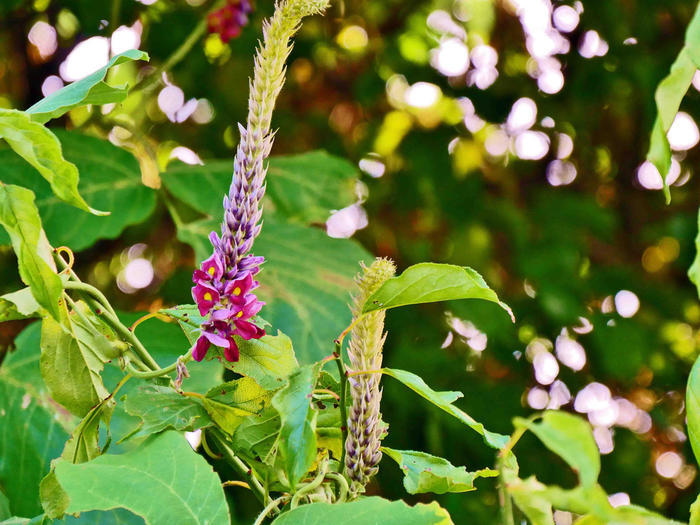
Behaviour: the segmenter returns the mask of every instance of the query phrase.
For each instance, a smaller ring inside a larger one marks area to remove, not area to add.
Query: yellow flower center
[[[215,267],[213,266],[208,269],[208,273],[212,276],[214,276],[215,272]]]
[[[237,296],[241,294],[241,289],[240,287],[236,287],[233,291],[233,295],[235,295]]]
[[[239,318],[243,316],[243,312],[241,311],[239,311],[236,315],[237,318]]]
[[[212,301],[212,296],[210,292],[205,292],[204,296],[203,296],[206,301]]]

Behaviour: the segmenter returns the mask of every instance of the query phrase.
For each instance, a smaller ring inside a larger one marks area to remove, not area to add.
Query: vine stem
[[[250,488],[262,505],[265,505],[265,492],[259,481],[254,477],[250,468],[239,458],[235,454],[233,450],[229,447],[223,434],[217,428],[208,429],[209,435],[216,444],[217,448],[230,465],[240,474],[246,477]]]
[[[345,466],[347,434],[348,434],[347,421],[346,393],[347,381],[347,373],[342,358],[342,344],[340,341],[336,341],[336,347],[335,354],[337,355],[336,360],[339,372],[340,390],[340,398],[339,402],[340,406],[341,428],[342,440],[342,447],[340,465],[340,473],[344,472]]]
[[[262,524],[269,513],[274,509],[281,503],[282,503],[289,499],[289,495],[283,495],[276,499],[271,501],[262,511],[258,516],[253,525],[262,525]]]
[[[291,508],[293,509],[297,507],[300,499],[305,495],[317,488],[321,485],[324,479],[328,469],[328,461],[326,460],[321,463],[319,467],[319,471],[316,477],[310,482],[303,486],[296,492],[292,498],[291,503]]]

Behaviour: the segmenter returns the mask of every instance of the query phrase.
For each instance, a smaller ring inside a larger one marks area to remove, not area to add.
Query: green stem
[[[121,8],[121,0],[112,0],[112,5],[110,21],[110,29],[112,32],[116,30],[119,25],[120,14]]]
[[[116,318],[117,316],[104,294],[96,288],[88,284],[82,282],[78,280],[79,281],[69,281],[64,284],[64,288],[67,289],[79,291],[88,294],[98,301],[104,310],[108,312]]]
[[[269,513],[278,507],[279,504],[284,502],[286,500],[290,498],[287,494],[276,499],[271,501],[262,511],[258,516],[253,525],[262,525],[262,524]]]
[[[301,487],[294,495],[291,501],[291,508],[293,509],[297,507],[299,503],[299,501],[304,495],[309,493],[321,485],[326,475],[328,468],[328,460],[321,462],[317,476],[313,480],[307,484]]]
[[[251,489],[262,505],[266,504],[265,503],[264,489],[258,480],[253,475],[251,470],[241,459],[237,457],[232,449],[228,445],[225,437],[221,431],[215,428],[207,429],[210,436],[216,444],[219,451],[231,466],[240,474],[246,478]]]
[[[512,500],[508,491],[506,482],[504,478],[504,457],[500,457],[498,461],[499,479],[499,488],[498,488],[501,507],[500,509],[501,513],[501,520],[503,525],[515,525],[513,511]]]
[[[335,481],[339,488],[339,493],[336,502],[341,503],[346,501],[347,495],[349,491],[349,486],[346,478],[341,474],[333,472],[327,472],[326,477]]]
[[[131,93],[140,90],[147,94],[153,90],[161,79],[163,73],[168,71],[182,60],[191,51],[194,46],[207,31],[207,17],[203,16],[185,40],[181,44],[155,71],[144,78],[131,89]]]
[[[188,362],[192,357],[192,349],[190,349],[186,355],[181,356],[173,363],[166,368],[150,371],[140,372],[127,365],[130,374],[141,379],[149,379],[164,376],[176,371],[179,364]]]
[[[336,362],[339,370],[340,392],[340,414],[341,422],[340,426],[342,435],[342,447],[340,465],[341,474],[344,470],[345,466],[346,450],[345,446],[347,439],[348,430],[347,425],[346,389],[347,383],[347,378],[345,369],[342,358],[342,343],[338,341],[336,344],[336,349],[335,353],[337,354]]]

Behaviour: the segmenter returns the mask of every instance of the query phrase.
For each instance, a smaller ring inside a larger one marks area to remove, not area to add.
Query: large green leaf
[[[141,387],[134,392],[127,395],[124,405],[125,410],[131,415],[141,418],[142,424],[137,435],[147,435],[169,429],[180,431],[192,431],[210,425],[211,421],[199,399],[182,395],[172,390],[173,388],[151,385]]]
[[[121,102],[129,95],[127,86],[119,87],[114,87],[107,84],[104,80],[110,68],[125,62],[135,60],[149,60],[148,54],[142,51],[131,49],[112,57],[107,65],[84,78],[68,85],[44,98],[26,110],[34,121],[43,123],[63,115],[71,109],[82,105],[93,104],[98,105]]]
[[[352,321],[348,305],[354,277],[358,270],[358,262],[371,260],[370,255],[355,242],[347,239],[331,239],[320,229],[306,227],[296,224],[282,224],[267,221],[253,249],[256,254],[265,256],[266,260],[258,277],[261,284],[259,295],[267,304],[260,313],[274,328],[282,331],[294,342],[297,360],[303,364],[311,363],[330,354],[333,349],[333,340]],[[209,220],[190,223],[178,229],[178,238],[194,247],[198,260],[208,257],[212,251],[207,237],[211,231],[219,229],[218,222]]]
[[[59,300],[63,287],[59,277],[56,273],[51,253],[51,248],[42,229],[41,220],[34,202],[34,194],[29,190],[19,186],[7,185],[0,181],[0,223],[8,233],[14,250],[17,256],[20,276],[23,282],[28,285],[35,300],[57,319],[59,318]]]
[[[498,472],[488,468],[473,472],[467,472],[466,467],[456,467],[445,459],[422,452],[397,450],[386,447],[381,447],[383,452],[397,462],[404,474],[404,488],[411,494],[430,492],[440,494],[451,492],[459,493],[476,490],[473,484],[476,479],[482,477],[498,477]]]
[[[689,438],[696,461],[700,463],[700,359],[697,359],[691,370],[688,381],[686,395],[686,413]]]
[[[485,442],[492,447],[499,449],[504,447],[508,441],[508,436],[503,435],[491,432],[485,429],[483,425],[475,420],[463,411],[452,404],[456,400],[464,396],[462,393],[457,391],[445,391],[439,392],[432,389],[417,375],[406,371],[397,369],[383,368],[382,373],[393,377],[415,392],[441,409],[454,417],[483,436]]]
[[[280,443],[280,451],[286,473],[292,488],[308,471],[316,458],[317,452],[315,429],[316,425],[316,412],[311,406],[311,396],[320,372],[321,364],[317,364],[301,367],[288,378],[288,384],[274,395],[272,399],[272,405],[279,413],[281,418]]]
[[[329,524],[338,525],[449,525],[453,523],[448,513],[435,502],[428,504],[418,504],[412,507],[401,501],[391,501],[374,496],[360,499],[354,502],[331,505],[326,503],[316,503],[300,506],[293,510],[284,513],[274,520],[273,525],[325,525]]]
[[[141,181],[140,169],[137,161],[129,152],[113,145],[107,141],[77,133],[56,130],[56,134],[61,140],[65,157],[75,164],[80,171],[79,191],[95,206],[112,212],[107,217],[96,217],[67,205],[57,198],[35,170],[9,151],[0,151],[0,180],[32,187],[37,195],[36,203],[41,215],[48,238],[56,245],[66,245],[77,251],[89,247],[98,239],[115,238],[129,225],[139,223],[147,218],[155,208],[155,194],[153,190],[144,186]],[[6,237],[0,234],[0,243],[7,243]]]
[[[281,422],[279,414],[271,406],[258,415],[251,415],[245,418],[235,431],[232,440],[232,444],[236,452],[245,455],[247,459],[252,459],[257,458],[263,462],[268,463],[270,458],[271,453],[279,432]]]
[[[535,434],[547,448],[561,457],[578,473],[582,486],[587,487],[595,485],[600,471],[600,455],[589,424],[577,416],[558,411],[546,411],[539,422],[518,418],[514,420],[516,427],[525,427]]]
[[[20,111],[4,109],[0,108],[0,138],[5,139],[12,149],[39,172],[43,178],[48,181],[54,194],[60,199],[71,205],[94,214],[101,215],[106,213],[90,208],[78,191],[79,172],[76,166],[64,158],[59,140],[52,132],[39,123],[33,121],[28,114]],[[7,179],[3,174],[3,180]]]
[[[261,414],[270,404],[270,393],[262,387],[251,377],[244,377],[212,388],[202,400],[204,407],[211,418],[218,426],[231,435],[244,420],[248,416]]]
[[[123,508],[143,517],[147,524],[182,523],[217,525],[230,524],[229,515],[223,490],[219,479],[205,459],[194,452],[182,435],[176,432],[169,431],[151,437],[138,449],[119,455],[103,455],[87,463],[75,465],[61,458],[55,464],[56,477],[70,499],[67,513]]]
[[[43,512],[39,499],[39,483],[48,472],[51,460],[59,456],[68,436],[52,413],[45,409],[15,378],[4,366],[0,370],[0,488],[9,498],[11,514],[17,516],[35,516]]]
[[[401,306],[459,299],[481,299],[497,303],[502,307],[513,317],[510,308],[499,300],[497,294],[491,290],[478,272],[470,268],[446,264],[428,263],[420,263],[407,268],[401,275],[388,279],[371,295],[367,299],[363,306],[362,314]]]
[[[72,318],[76,315],[73,311],[63,325],[47,317],[42,321],[41,352],[40,364],[42,375],[53,399],[75,415],[84,416],[94,407],[109,395],[101,379],[104,361],[95,351],[97,346],[94,341],[102,336],[79,326],[78,320]]]
[[[312,223],[324,223],[332,210],[344,208],[355,201],[356,169],[350,162],[321,151],[313,151],[299,155],[270,157],[267,179],[266,212],[277,213],[290,220]],[[223,196],[228,193],[231,182],[233,166],[232,160],[207,162],[205,166],[172,165],[162,177],[165,187],[179,198],[201,212],[217,218],[222,215],[221,204]]]

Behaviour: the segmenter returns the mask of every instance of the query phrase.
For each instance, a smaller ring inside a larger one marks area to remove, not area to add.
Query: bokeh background
[[[684,397],[686,377],[700,345],[700,302],[685,274],[693,258],[700,190],[696,173],[700,94],[692,87],[668,136],[674,153],[671,206],[663,203],[661,175],[644,160],[654,116],[654,90],[682,46],[684,30],[697,4],[692,0],[558,1],[554,0],[336,0],[324,19],[317,16],[303,26],[289,63],[288,80],[275,113],[275,155],[322,149],[350,160],[362,174],[356,202],[316,225],[336,237],[355,237],[370,253],[395,259],[400,269],[423,260],[473,266],[516,312],[515,325],[494,305],[478,302],[431,305],[389,312],[385,360],[389,366],[416,371],[434,388],[464,391],[464,409],[492,430],[510,434],[512,418],[550,407],[577,412],[591,421],[603,460],[601,483],[617,503],[633,502],[684,520],[700,486],[685,429]],[[0,7],[0,107],[26,108],[52,91],[103,66],[111,54],[137,46],[151,54],[151,67],[158,67],[202,22],[214,4],[206,0],[33,0],[2,0]],[[238,136],[235,123],[245,119],[252,56],[263,18],[273,11],[271,0],[256,1],[248,23],[228,43],[206,30],[183,59],[156,82],[138,108],[123,108],[119,125],[95,111],[79,110],[53,124],[108,138],[135,154],[144,179],[169,162],[191,164],[232,157]],[[151,310],[188,301],[194,251],[176,239],[174,223],[162,202],[139,224],[79,252],[77,268],[122,310]],[[494,455],[460,425],[418,401],[410,392],[387,380],[382,408],[390,425],[389,447],[427,451],[474,470],[491,464]],[[438,497],[457,523],[492,523],[498,508],[492,480],[480,480],[478,492]],[[516,449],[524,476],[533,472],[543,481],[573,486],[576,477],[534,439],[526,436]],[[405,498],[398,469],[385,463],[370,491],[391,498]],[[0,253],[0,293],[20,287],[13,255],[4,247]],[[234,490],[231,494],[233,510],[243,524],[255,506]],[[0,324],[3,348],[8,348],[25,323]]]

